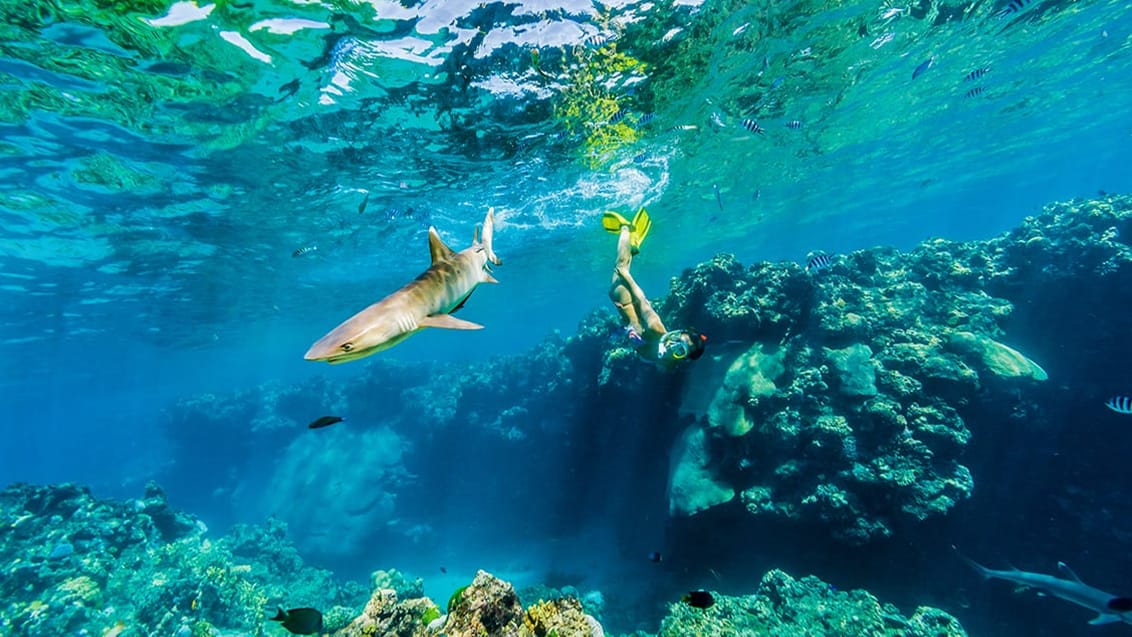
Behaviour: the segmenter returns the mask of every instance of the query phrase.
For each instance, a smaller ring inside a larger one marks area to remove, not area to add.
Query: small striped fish
[[[1115,412],[1123,414],[1132,414],[1132,398],[1125,396],[1116,396],[1109,399],[1105,404],[1106,407]]]
[[[622,121],[629,115],[630,111],[626,108],[621,108],[613,114],[608,123],[614,126]]]
[[[641,127],[646,126],[652,122],[655,117],[655,113],[647,113],[642,115],[637,119],[636,126]]]
[[[831,265],[833,261],[833,256],[826,254],[820,254],[809,257],[805,270],[808,272],[814,272],[825,269]]]
[[[759,134],[763,134],[766,130],[760,126],[756,120],[751,119],[747,118],[747,119],[742,120],[741,126],[745,129],[753,133]]]
[[[316,245],[307,246],[301,247],[292,252],[292,257],[296,258],[300,257],[316,252],[318,249]]]
[[[606,45],[613,39],[611,35],[602,33],[597,33],[586,37],[583,41],[586,46],[596,48],[600,48]]]
[[[791,120],[786,123],[786,127],[790,129],[797,130],[802,127],[802,122],[799,120]]]
[[[990,67],[980,67],[970,72],[964,77],[964,81],[971,81],[980,78],[990,71]]]
[[[985,88],[980,86],[976,86],[966,92],[966,96],[969,98],[978,96],[984,94]]]
[[[1029,5],[1032,0],[1011,0],[1006,7],[995,14],[999,18],[1003,18],[1019,12]]]

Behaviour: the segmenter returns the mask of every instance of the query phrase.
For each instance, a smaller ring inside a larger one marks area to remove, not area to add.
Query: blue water
[[[479,288],[460,314],[487,329],[466,333],[431,329],[368,361],[457,362],[474,368],[489,357],[523,354],[557,331],[564,337],[591,311],[605,308],[614,242],[597,221],[605,209],[627,212],[646,205],[656,223],[633,274],[652,296],[663,297],[673,276],[721,252],[744,261],[802,261],[812,249],[837,254],[879,246],[908,249],[934,236],[953,240],[989,239],[1011,228],[1050,202],[1132,191],[1132,21],[1126,5],[1116,1],[1028,2],[1022,11],[997,19],[1005,3],[884,5],[863,0],[826,8],[821,3],[377,3],[376,10],[295,6],[264,0],[176,27],[143,22],[166,12],[140,10],[57,13],[47,3],[0,2],[0,482],[91,484],[98,495],[135,498],[146,481],[161,476],[175,505],[220,529],[287,509],[273,498],[267,475],[228,487],[246,504],[244,517],[193,485],[217,482],[225,467],[206,458],[174,457],[164,426],[179,399],[229,394],[271,381],[357,383],[365,362],[332,367],[303,361],[307,347],[341,320],[411,279],[428,265],[426,230],[431,223],[455,249],[464,248],[489,205],[496,208],[497,285]],[[561,423],[560,446],[517,461],[496,437],[462,433],[451,456],[413,461],[405,493],[430,501],[391,505],[388,535],[369,545],[362,534],[343,536],[341,555],[308,541],[311,560],[339,568],[345,577],[393,566],[427,576],[428,592],[439,599],[481,567],[519,583],[558,580],[590,587],[630,587],[655,575],[636,557],[672,541],[664,501],[668,441],[646,428],[584,436]],[[608,91],[634,112],[654,112],[657,120],[592,163],[579,133],[568,135],[554,109],[564,103],[572,67],[553,64],[614,19],[618,49],[647,62],[638,88],[616,85]],[[948,596],[957,586],[932,581],[925,601],[948,609],[980,634],[1024,634],[1010,624],[1012,614],[1070,617],[1064,626],[1080,627],[1079,613],[1054,602],[976,604],[978,617]],[[740,593],[770,567],[860,559],[815,541],[813,559],[763,554],[749,546],[720,559],[751,568],[720,584]],[[662,583],[641,587],[677,590],[720,582],[703,579],[720,562],[683,561]],[[551,493],[572,520],[532,520],[515,511],[515,502]],[[323,21],[287,36],[252,27],[261,18]],[[244,34],[269,64],[212,34],[211,25]],[[706,72],[678,80],[665,60],[705,59]],[[906,600],[880,573],[847,584]],[[235,454],[245,422],[205,446]],[[1106,555],[1089,555],[1087,537],[1067,543],[1066,552],[1105,564]],[[540,80],[529,59],[538,47],[555,81]],[[30,5],[58,15],[49,21],[15,21]],[[643,610],[641,623],[655,621],[656,606],[625,596]],[[767,132],[755,137],[738,122],[756,116]],[[259,451],[264,472],[287,446]],[[372,412],[395,397],[374,386]],[[983,593],[957,566],[967,597]],[[292,520],[301,548],[311,520]],[[976,83],[964,74],[987,65],[991,70]],[[321,495],[331,516],[337,507],[329,487]],[[398,423],[398,435],[411,444],[411,423]],[[930,68],[912,80],[913,69],[932,56]],[[660,38],[670,28],[686,28],[669,43]],[[1089,634],[1116,634],[1118,627],[1088,628]],[[292,258],[292,251],[317,245],[317,252]]]

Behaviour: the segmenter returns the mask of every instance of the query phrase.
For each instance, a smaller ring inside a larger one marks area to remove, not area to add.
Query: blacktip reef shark
[[[1132,598],[1117,596],[1085,584],[1064,562],[1058,562],[1058,569],[1068,577],[1063,578],[1052,575],[1023,571],[1014,568],[999,570],[987,568],[960,554],[961,558],[985,579],[995,578],[1004,580],[1042,592],[1078,605],[1098,613],[1089,623],[1095,625],[1123,622],[1132,625]]]
[[[478,225],[471,246],[457,253],[445,245],[434,226],[428,232],[431,266],[408,284],[349,318],[313,344],[303,357],[307,360],[340,363],[359,359],[393,347],[421,329],[428,327],[465,330],[482,329],[482,325],[456,318],[450,315],[460,308],[480,283],[498,283],[491,273],[489,264],[499,265],[503,262],[493,253],[494,208],[488,210],[482,226],[482,236]]]

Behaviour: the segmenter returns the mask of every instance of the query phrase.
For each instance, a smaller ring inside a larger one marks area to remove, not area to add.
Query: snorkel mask
[[[689,358],[695,359],[702,355],[703,349],[703,343],[707,340],[706,336],[691,330],[673,330],[662,335],[658,343],[657,352],[658,359],[674,361],[683,361]]]
[[[675,330],[666,333],[661,337],[658,348],[658,358],[667,358],[678,361],[686,358],[690,353],[690,348],[683,337],[685,332],[682,330]]]

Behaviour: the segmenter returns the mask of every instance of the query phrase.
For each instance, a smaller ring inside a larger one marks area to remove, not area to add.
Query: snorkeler
[[[707,336],[690,329],[668,331],[651,305],[645,293],[633,278],[630,272],[632,256],[638,253],[642,242],[651,228],[651,220],[646,210],[642,207],[631,222],[616,212],[606,212],[602,218],[603,227],[608,231],[619,235],[617,258],[609,296],[628,324],[626,329],[636,351],[643,358],[657,363],[665,367],[672,367],[683,361],[698,359],[703,353]]]

